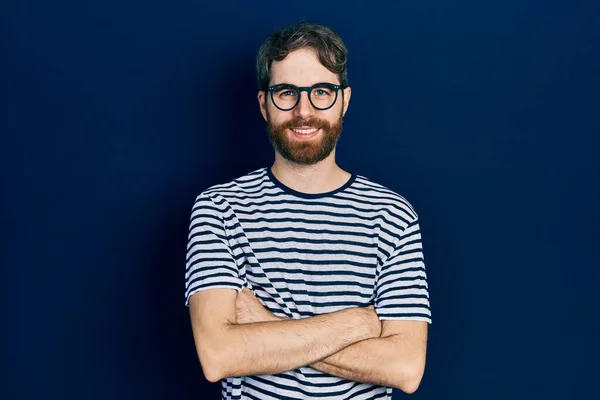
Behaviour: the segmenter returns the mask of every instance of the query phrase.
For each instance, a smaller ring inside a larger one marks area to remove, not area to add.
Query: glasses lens
[[[311,92],[310,97],[313,104],[316,108],[323,109],[330,108],[336,100],[337,95],[336,90],[332,87],[328,85],[321,85],[314,88]]]
[[[276,106],[282,109],[287,110],[292,109],[296,105],[298,97],[298,93],[296,89],[292,87],[288,86],[282,86],[272,91],[273,100]]]

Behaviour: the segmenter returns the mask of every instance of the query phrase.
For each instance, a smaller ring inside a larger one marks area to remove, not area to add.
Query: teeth
[[[317,131],[318,130],[317,128],[305,129],[298,129],[294,128],[293,130],[297,133],[304,134],[311,134]]]

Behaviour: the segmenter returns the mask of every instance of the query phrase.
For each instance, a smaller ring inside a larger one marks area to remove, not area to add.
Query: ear
[[[267,115],[266,92],[262,90],[258,92],[257,99],[259,103],[259,107],[262,115],[265,121],[267,121],[268,120]]]
[[[344,89],[343,90],[343,98],[344,102],[343,107],[343,115],[345,115],[347,110],[348,109],[351,96],[351,89],[352,88],[348,87]]]

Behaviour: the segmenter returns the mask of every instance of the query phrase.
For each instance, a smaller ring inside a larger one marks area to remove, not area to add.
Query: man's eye
[[[276,95],[279,97],[289,97],[294,96],[296,95],[295,90],[291,89],[281,88],[281,89],[277,91]]]
[[[315,95],[321,97],[325,96],[329,96],[331,93],[331,91],[327,89],[322,88],[320,89],[315,89],[314,92]]]

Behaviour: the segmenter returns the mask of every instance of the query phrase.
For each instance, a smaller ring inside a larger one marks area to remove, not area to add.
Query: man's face
[[[308,98],[308,92],[301,92],[299,103],[291,111],[283,111],[274,106],[269,93],[259,92],[258,98],[263,116],[267,122],[267,129],[271,140],[277,152],[286,159],[297,164],[309,165],[317,163],[328,157],[335,148],[342,129],[342,119],[347,109],[350,96],[350,88],[345,88],[344,93],[340,90],[335,104],[327,110],[319,110],[313,107]],[[285,83],[297,86],[310,86],[316,83],[325,82],[340,84],[337,74],[330,71],[321,64],[315,51],[311,49],[299,49],[289,54],[284,60],[273,62],[272,67],[271,85]]]

